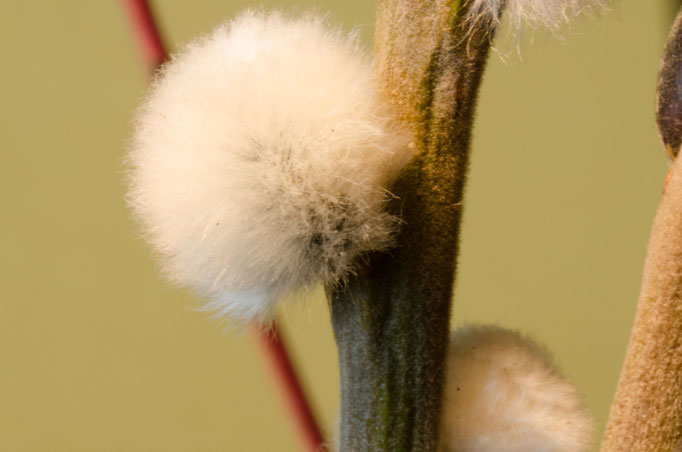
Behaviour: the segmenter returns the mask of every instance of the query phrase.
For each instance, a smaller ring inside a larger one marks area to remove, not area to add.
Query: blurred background
[[[297,451],[298,441],[252,336],[228,332],[191,308],[199,303],[190,294],[165,286],[123,203],[122,165],[132,112],[143,96],[147,75],[120,1],[2,1],[0,113],[0,451]],[[635,308],[647,238],[667,169],[667,159],[654,124],[654,96],[658,62],[678,1],[624,0],[602,18],[582,22],[557,40],[538,32],[518,44],[502,31],[483,83],[476,124],[452,323],[491,322],[524,331],[550,349],[566,375],[579,387],[602,432],[620,369]],[[326,304],[321,295],[283,313],[282,325],[321,421],[330,435],[338,412],[337,357]],[[164,0],[155,6],[169,46],[176,48],[253,3],[244,0],[187,2]],[[361,37],[371,46],[375,3],[362,0],[267,0],[258,5],[328,11],[332,20],[361,30]]]

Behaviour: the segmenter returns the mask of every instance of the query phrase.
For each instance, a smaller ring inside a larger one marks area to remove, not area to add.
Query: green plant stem
[[[465,176],[468,164],[468,152],[477,93],[497,19],[483,20],[473,27],[463,21],[468,2],[409,0],[386,0],[380,3],[377,31],[378,73],[384,88],[406,126],[413,130],[417,152],[391,190],[397,196],[388,209],[405,221],[397,237],[397,245],[389,253],[371,256],[368,263],[358,275],[349,279],[344,287],[330,290],[332,320],[339,353],[341,380],[341,451],[432,451],[438,448],[446,353],[448,341],[451,298],[454,279]]]

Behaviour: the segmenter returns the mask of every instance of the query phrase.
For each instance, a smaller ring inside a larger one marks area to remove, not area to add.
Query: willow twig
[[[394,105],[405,127],[413,132],[416,154],[391,190],[397,196],[388,208],[405,222],[397,237],[397,245],[390,253],[371,256],[365,268],[342,288],[330,289],[332,320],[339,352],[341,379],[341,451],[434,451],[438,445],[450,309],[458,246],[462,202],[473,116],[479,85],[497,22],[496,17],[479,17],[475,25],[467,21],[469,1],[429,0],[382,0],[379,4],[376,38],[377,72],[384,91]]]

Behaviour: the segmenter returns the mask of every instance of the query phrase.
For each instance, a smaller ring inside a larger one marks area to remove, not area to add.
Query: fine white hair
[[[443,432],[447,452],[587,452],[592,444],[593,422],[575,388],[562,378],[552,364],[546,351],[537,344],[515,332],[492,326],[466,326],[457,330],[452,337],[449,351]]]
[[[468,18],[473,24],[482,18],[499,18],[502,10],[507,11],[512,29],[518,32],[524,26],[532,28],[539,26],[555,31],[566,25],[575,17],[590,13],[605,7],[609,0],[470,0],[472,4],[469,10]]]
[[[162,68],[136,118],[136,129],[129,154],[129,203],[145,229],[145,236],[161,258],[163,271],[174,283],[193,288],[209,299],[207,307],[238,322],[267,321],[274,315],[278,301],[288,294],[309,288],[318,282],[334,286],[352,271],[365,253],[388,248],[398,220],[384,211],[389,186],[410,156],[410,137],[396,126],[392,113],[376,86],[370,59],[359,47],[356,39],[326,25],[324,19],[310,15],[294,18],[282,14],[247,12],[188,46]]]

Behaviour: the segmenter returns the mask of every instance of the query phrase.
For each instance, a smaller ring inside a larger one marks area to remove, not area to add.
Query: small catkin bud
[[[466,326],[456,330],[452,337],[448,358],[447,385],[444,405],[445,413],[443,425],[445,448],[448,452],[526,452],[533,451],[556,452],[587,452],[592,444],[593,422],[575,388],[562,378],[551,363],[548,353],[535,343],[515,332],[492,326]]]
[[[262,14],[249,12],[191,44],[162,68],[136,118],[136,129],[129,155],[129,203],[145,229],[146,237],[161,258],[164,273],[174,282],[194,289],[209,299],[207,307],[240,323],[271,320],[280,298],[319,283],[335,285],[351,272],[363,254],[388,248],[397,220],[384,211],[390,185],[410,156],[410,137],[396,126],[393,115],[376,86],[371,62],[354,39],[326,26],[323,19],[312,16],[290,18],[278,13]]]

